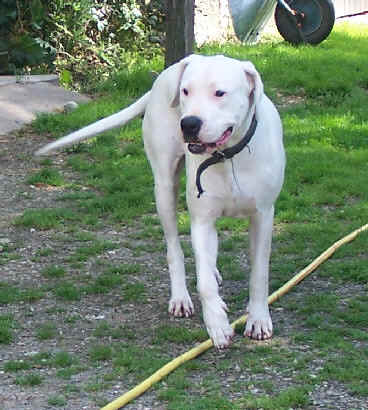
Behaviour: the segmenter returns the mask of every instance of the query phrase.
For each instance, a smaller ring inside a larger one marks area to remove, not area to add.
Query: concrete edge
[[[50,82],[56,84],[58,84],[59,79],[58,75],[54,74],[50,74],[52,75],[34,75],[26,76],[28,75],[18,76],[12,76],[0,75],[0,87],[12,84],[19,83],[25,84],[26,83]]]

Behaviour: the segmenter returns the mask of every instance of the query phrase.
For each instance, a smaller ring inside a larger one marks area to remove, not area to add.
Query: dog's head
[[[205,57],[192,55],[182,60],[177,64],[178,76],[177,88],[172,103],[172,107],[179,106],[181,115],[180,124],[185,142],[190,143],[191,151],[195,153],[210,152],[217,147],[225,146],[229,143],[233,144],[243,137],[254,113],[255,109],[263,94],[263,86],[260,76],[252,63],[240,61],[222,56]]]

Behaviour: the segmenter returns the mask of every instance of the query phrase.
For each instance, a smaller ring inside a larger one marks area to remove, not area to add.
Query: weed
[[[101,275],[92,283],[85,288],[85,292],[88,294],[102,294],[107,293],[112,289],[117,286],[122,284],[123,282],[123,278],[119,275],[106,273]]]
[[[46,257],[52,255],[55,251],[53,249],[49,248],[44,248],[37,250],[36,254],[36,258],[41,257]]]
[[[145,287],[143,283],[135,282],[137,283],[133,283],[125,285],[124,285],[122,290],[124,299],[127,302],[137,302],[144,303],[145,299],[146,292]]]
[[[244,398],[239,400],[239,405],[243,406],[248,409],[257,409],[261,408],[265,409],[280,410],[291,408],[302,408],[309,404],[309,400],[308,391],[305,387],[295,387],[286,389],[280,393],[274,396],[269,397],[267,396],[256,398],[250,395],[246,395]]]
[[[0,304],[8,304],[13,302],[17,300],[20,292],[16,287],[6,284],[8,283],[0,282]]]
[[[113,354],[112,350],[109,346],[101,345],[96,345],[89,350],[89,354],[90,360],[94,362],[99,361],[104,361],[111,360]]]
[[[230,401],[219,394],[210,394],[205,397],[199,398],[189,398],[182,395],[177,396],[177,391],[176,394],[170,394],[170,396],[165,395],[173,400],[168,404],[168,410],[190,410],[213,409],[230,410],[234,410],[237,408]],[[172,393],[176,391],[174,389]]]
[[[22,386],[26,386],[31,387],[37,386],[43,383],[43,379],[39,374],[33,373],[31,373],[26,375],[17,377],[15,380],[15,384]]]
[[[162,344],[163,342],[178,343],[193,343],[202,341],[206,340],[207,336],[205,332],[201,329],[197,330],[189,330],[184,327],[180,326],[165,325],[161,325],[155,329],[154,343],[158,344]]]
[[[60,266],[54,265],[50,265],[42,270],[42,274],[46,277],[51,278],[59,278],[63,277],[66,273],[66,272],[65,268]]]
[[[70,255],[69,262],[82,262],[86,261],[90,257],[96,256],[106,251],[115,249],[119,246],[117,244],[110,241],[99,241],[97,240],[88,246],[84,246],[77,249],[71,257]]]
[[[66,405],[67,403],[67,401],[65,397],[63,396],[57,395],[59,396],[51,396],[47,401],[50,406],[61,407]]]
[[[368,395],[367,389],[364,389],[363,386],[366,386],[368,382],[368,348],[362,349],[360,354],[353,353],[350,357],[342,357],[332,360],[328,360],[324,367],[321,376],[327,380],[331,380],[332,379],[347,383],[352,391],[359,391],[359,394]]]
[[[140,377],[141,378],[147,377],[155,371],[164,365],[168,361],[163,358],[161,352],[152,348],[142,348],[137,346],[122,344],[115,346],[113,358],[113,364],[114,368],[119,370],[124,373],[129,373]]]
[[[42,230],[57,228],[61,227],[66,221],[72,222],[70,221],[82,220],[75,212],[69,209],[63,208],[56,209],[55,207],[50,209],[32,210],[26,210],[23,215],[15,219],[14,222],[16,226],[23,226],[29,228],[34,228]]]
[[[76,301],[80,300],[81,296],[81,290],[72,283],[70,282],[64,282],[57,284],[53,290],[53,291],[58,298],[68,301]]]
[[[9,372],[16,372],[24,370],[28,370],[31,368],[31,364],[27,361],[22,360],[18,360],[16,361],[12,360],[5,363],[4,367],[4,371]]]
[[[55,354],[52,361],[53,366],[58,367],[64,368],[66,367],[70,367],[73,365],[77,364],[77,360],[71,354],[67,352],[62,351]]]
[[[35,185],[42,184],[56,186],[61,186],[65,184],[64,178],[62,176],[58,170],[53,168],[43,168],[38,172],[28,177],[27,182],[28,184]]]
[[[8,304],[13,303],[18,301],[33,302],[37,301],[43,297],[44,293],[42,289],[26,288],[22,289],[22,290],[16,287],[0,282],[0,304]]]
[[[47,322],[47,323],[42,324],[36,331],[37,338],[40,340],[47,340],[55,338],[57,334],[57,329],[56,324],[51,322]]]
[[[129,275],[140,273],[142,269],[141,265],[140,265],[136,263],[125,263],[120,265],[112,266],[110,267],[107,272],[112,274]]]
[[[106,337],[110,337],[113,339],[123,339],[134,340],[136,337],[135,332],[131,329],[125,326],[120,326],[116,328],[112,327],[108,322],[104,321],[102,321],[97,327],[94,332],[94,335],[101,338]]]
[[[85,370],[85,367],[80,366],[76,365],[77,366],[72,365],[69,367],[59,369],[56,373],[57,377],[58,377],[65,380],[69,380],[74,376],[80,373],[84,370]],[[80,388],[76,387],[77,391],[79,391],[79,389]]]

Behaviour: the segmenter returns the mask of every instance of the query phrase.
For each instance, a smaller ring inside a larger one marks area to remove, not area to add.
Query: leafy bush
[[[3,63],[0,67],[0,73],[15,72],[27,66],[38,66],[42,64],[50,65],[55,55],[55,51],[48,42],[42,39],[42,33],[44,26],[44,21],[45,8],[40,0],[3,0],[0,5],[0,51],[3,57],[2,61]]]
[[[66,0],[57,0],[50,3],[48,7],[49,13],[49,29],[50,41],[58,51],[57,64],[59,71],[73,73],[73,82],[86,86],[86,82],[89,78],[89,85],[95,84],[97,78],[101,78],[104,74],[108,75],[111,70],[123,65],[130,55],[135,52],[146,53],[150,57],[156,53],[162,37],[161,30],[163,18],[163,13],[152,5],[145,7],[134,0],[128,0],[124,2],[117,0],[80,0],[76,1]]]
[[[0,51],[6,51],[9,55],[9,61],[15,68],[34,67],[43,70],[49,70],[52,62],[66,83],[78,83],[82,86],[89,86],[114,69],[122,66],[134,53],[145,54],[148,59],[159,52],[163,38],[164,9],[161,1],[153,0],[148,3],[142,0],[66,0],[2,0],[0,7]]]

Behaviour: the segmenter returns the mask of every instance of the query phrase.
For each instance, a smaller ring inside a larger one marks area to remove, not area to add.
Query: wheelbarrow
[[[233,22],[234,30],[238,38],[242,41],[249,43],[256,42],[265,26],[273,13],[278,31],[285,40],[295,45],[303,43],[314,44],[318,44],[328,37],[333,27],[335,20],[335,13],[333,4],[331,0],[229,0],[229,7]]]

